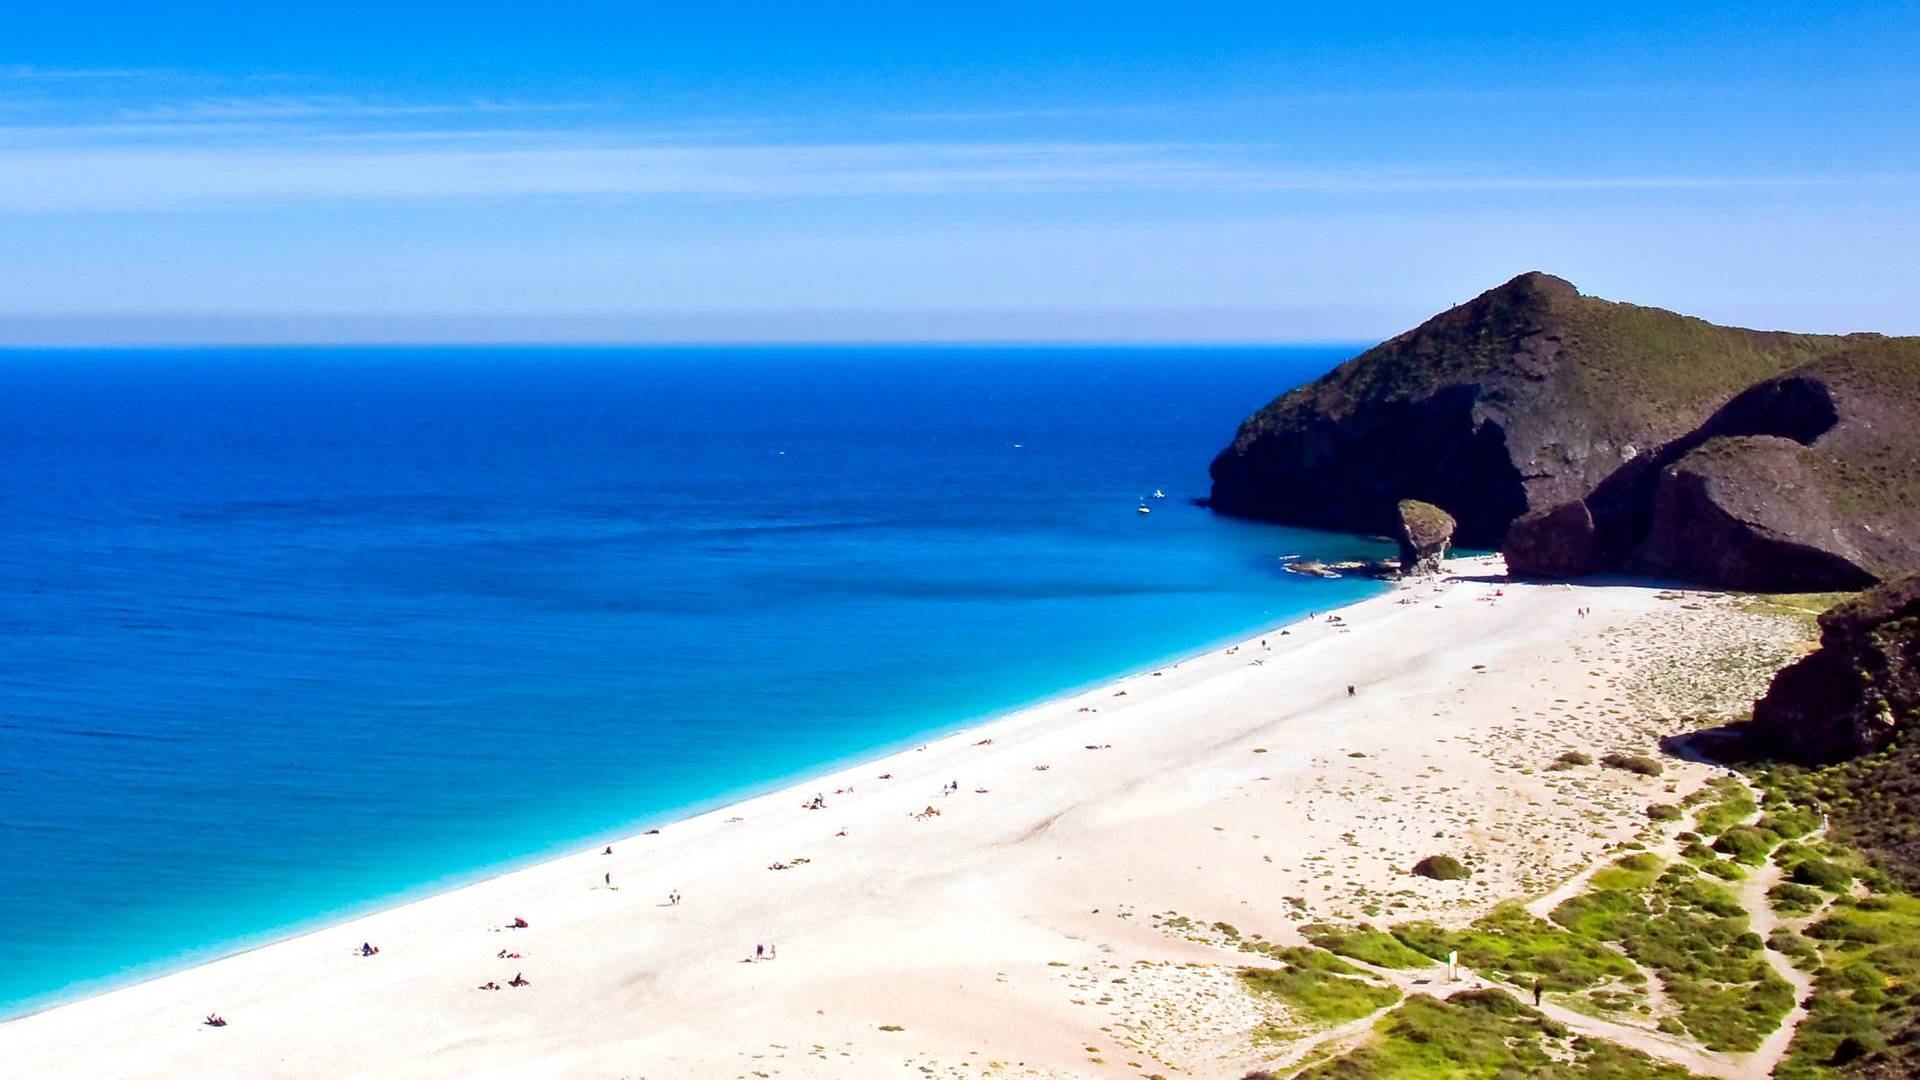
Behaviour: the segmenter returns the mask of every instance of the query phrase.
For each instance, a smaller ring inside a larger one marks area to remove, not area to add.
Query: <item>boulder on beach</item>
[[[1456,527],[1455,519],[1437,505],[1414,499],[1403,499],[1398,504],[1399,527],[1397,536],[1401,571],[1407,574],[1426,574],[1437,573],[1451,543]]]

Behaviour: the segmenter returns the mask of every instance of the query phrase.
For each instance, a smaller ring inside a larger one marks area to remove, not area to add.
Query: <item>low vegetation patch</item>
[[[1647,755],[1612,752],[1602,756],[1601,763],[1610,768],[1622,770],[1649,777],[1661,775],[1664,770],[1663,765],[1657,760]]]
[[[1769,947],[1785,956],[1798,968],[1805,971],[1817,971],[1821,963],[1821,957],[1817,948],[1806,938],[1785,928],[1778,928],[1769,937],[1767,943]]]
[[[1749,820],[1758,810],[1758,804],[1748,786],[1737,779],[1724,777],[1711,782],[1694,796],[1706,805],[1695,815],[1695,831],[1705,836],[1716,836],[1732,825]]]
[[[1712,846],[1716,850],[1740,862],[1756,866],[1764,863],[1778,841],[1778,836],[1752,825],[1732,825],[1722,831]]]
[[[1852,885],[1853,873],[1844,867],[1820,858],[1809,858],[1796,863],[1791,868],[1790,875],[1793,882],[1837,893],[1845,892]]]
[[[1443,1077],[1476,1080],[1533,1077],[1548,1080],[1685,1080],[1689,1073],[1614,1044],[1577,1036],[1502,991],[1461,991],[1444,1000],[1413,996],[1378,1023],[1375,1041],[1342,1057],[1315,1066],[1299,1075],[1305,1080],[1438,1080]]]
[[[1777,914],[1790,918],[1809,914],[1823,906],[1824,899],[1819,892],[1806,886],[1790,883],[1780,883],[1767,892],[1768,901]]]
[[[1797,965],[1816,976],[1807,1015],[1774,1075],[1779,1080],[1854,1077],[1887,1078],[1920,1074],[1920,902],[1904,887],[1920,881],[1920,750],[1908,749],[1902,737],[1883,752],[1819,770],[1784,767],[1763,770],[1757,777],[1769,792],[1768,817],[1779,817],[1781,805],[1806,816],[1823,813],[1830,827],[1826,840],[1786,846],[1777,859],[1793,879],[1818,879],[1776,887],[1790,905],[1817,907],[1827,880],[1839,888],[1827,911],[1800,934],[1778,930],[1770,940]],[[1847,895],[1856,882],[1873,891],[1864,897]],[[1852,881],[1840,886],[1838,876],[1818,863],[1846,872]]]
[[[1303,927],[1303,932],[1311,943],[1325,950],[1382,968],[1418,968],[1431,966],[1435,959],[1404,944],[1393,934],[1364,925],[1354,929],[1341,929],[1317,924]]]
[[[1278,968],[1243,968],[1239,974],[1244,984],[1254,992],[1275,997],[1282,1001],[1291,1013],[1312,1024],[1332,1026],[1362,1017],[1393,1004],[1401,997],[1397,990],[1357,978],[1331,972],[1315,965],[1288,962]]]
[[[1737,881],[1742,879],[1747,875],[1737,863],[1719,859],[1715,859],[1698,866],[1701,872],[1726,881]]]
[[[1822,823],[1822,816],[1816,811],[1776,803],[1768,806],[1765,812],[1755,824],[1760,828],[1788,840],[1798,839],[1818,829]]]
[[[1618,982],[1641,983],[1645,977],[1623,957],[1596,941],[1584,939],[1529,914],[1518,901],[1502,904],[1466,930],[1452,930],[1424,922],[1395,927],[1394,935],[1405,945],[1439,962],[1451,951],[1458,951],[1460,962],[1484,976],[1528,989],[1537,981],[1548,991],[1570,992]]]
[[[1553,921],[1584,940],[1614,942],[1638,963],[1656,974],[1678,1010],[1678,1024],[1708,1049],[1742,1051],[1754,1049],[1793,1006],[1792,988],[1766,964],[1763,942],[1749,929],[1747,915],[1737,899],[1720,884],[1703,879],[1689,863],[1675,864],[1653,877],[1626,859],[1596,875],[1595,888],[1562,904],[1552,915]]]
[[[1822,944],[1808,1016],[1800,1027],[1787,1057],[1773,1075],[1783,1080],[1800,1080],[1846,1074],[1835,1070],[1850,1064],[1877,1061],[1880,1069],[1867,1072],[1876,1076],[1910,1075],[1914,1048],[1910,1034],[1920,1018],[1920,900],[1903,894],[1856,899],[1843,897],[1835,901],[1835,910],[1808,929],[1808,935]]]
[[[1449,881],[1464,880],[1471,876],[1471,871],[1457,859],[1449,855],[1440,854],[1427,856],[1415,863],[1411,870],[1413,874],[1435,880]]]
[[[1626,856],[1595,872],[1590,881],[1590,890],[1634,890],[1644,888],[1655,881],[1666,864],[1659,856],[1643,852]]]

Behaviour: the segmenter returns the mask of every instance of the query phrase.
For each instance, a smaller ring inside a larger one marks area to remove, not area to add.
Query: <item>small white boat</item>
[[[1166,496],[1163,490],[1157,488],[1151,493],[1151,498],[1158,499],[1164,499]]]
[[[1136,514],[1145,515],[1152,513],[1151,509],[1143,504],[1137,508]]]

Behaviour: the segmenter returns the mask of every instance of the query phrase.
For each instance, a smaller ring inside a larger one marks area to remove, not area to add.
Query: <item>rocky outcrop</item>
[[[1509,530],[1504,549],[1510,572],[1516,564],[1523,568],[1520,572],[1534,576],[1560,578],[1584,576],[1599,572],[1607,563],[1592,514],[1583,500],[1573,500],[1549,509],[1533,512],[1517,520]]]
[[[1441,508],[1422,501],[1409,499],[1398,502],[1399,529],[1397,533],[1401,571],[1406,574],[1430,574],[1439,572],[1456,529],[1456,520]]]
[[[1458,543],[1492,547],[1501,544],[1516,517],[1581,499],[1604,479],[1649,450],[1678,439],[1740,390],[1835,348],[1844,339],[1725,328],[1663,310],[1588,298],[1566,281],[1538,272],[1522,275],[1340,365],[1320,380],[1285,395],[1250,417],[1212,464],[1211,506],[1226,514],[1377,535],[1395,528],[1397,502],[1408,497],[1446,507],[1458,522]]]
[[[1867,561],[1848,539],[1849,527],[1833,508],[1803,445],[1771,435],[1711,440],[1661,472],[1653,493],[1648,533],[1628,562],[1633,568],[1659,576],[1753,591],[1809,591],[1863,588],[1877,579],[1861,565]]]
[[[1778,591],[1859,588],[1920,563],[1920,341],[1857,336],[1832,353],[1739,393],[1694,430],[1621,466],[1581,499],[1524,515],[1512,525],[1504,545],[1510,570],[1521,575],[1559,578],[1615,569],[1731,588]]]
[[[1888,581],[1830,610],[1820,617],[1820,648],[1777,674],[1765,696],[1755,703],[1750,735],[1768,756],[1808,764],[1822,764],[1842,760],[1882,748],[1913,722],[1920,709],[1920,572]]]

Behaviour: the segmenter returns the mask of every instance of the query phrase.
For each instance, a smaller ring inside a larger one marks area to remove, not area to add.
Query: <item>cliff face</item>
[[[1222,513],[1347,531],[1390,533],[1403,497],[1434,503],[1457,518],[1460,544],[1497,547],[1520,515],[1580,499],[1605,478],[1646,451],[1679,438],[1742,388],[1831,350],[1840,339],[1724,328],[1666,311],[1585,297],[1559,277],[1527,273],[1348,361],[1322,379],[1284,395],[1248,419],[1212,464],[1212,505]]]
[[[1920,564],[1920,339],[1843,338],[1832,352],[1738,394],[1697,428],[1617,469],[1581,498],[1525,515],[1513,524],[1506,542],[1509,566],[1515,573],[1556,577],[1622,569],[1734,588],[1775,590],[1857,588]]]
[[[1817,650],[1776,674],[1767,694],[1754,704],[1752,731],[1759,750],[1771,756],[1807,764],[1825,764],[1884,749],[1920,715],[1920,573],[1911,573],[1882,584],[1834,607],[1820,617],[1821,643]]]

